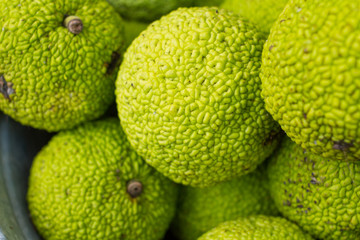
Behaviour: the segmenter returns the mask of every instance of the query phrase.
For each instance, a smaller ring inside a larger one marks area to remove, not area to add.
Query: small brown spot
[[[306,48],[304,48],[303,51],[306,55],[307,54],[309,53],[309,50]]]
[[[271,51],[273,49],[274,45],[272,45],[269,47],[269,51]]]
[[[303,205],[297,205],[298,208],[303,208]]]
[[[304,119],[307,119],[307,115],[308,114],[304,113],[303,114]]]

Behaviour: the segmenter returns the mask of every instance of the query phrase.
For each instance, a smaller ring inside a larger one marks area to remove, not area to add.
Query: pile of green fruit
[[[56,133],[34,159],[30,174],[27,198],[30,217],[40,235],[46,240],[97,239],[150,240],[171,239],[185,240],[246,239],[360,239],[360,2],[355,0],[222,0],[81,0],[0,0],[0,110],[23,125]]]

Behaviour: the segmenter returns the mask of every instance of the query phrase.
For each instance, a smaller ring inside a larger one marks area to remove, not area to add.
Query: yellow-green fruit
[[[278,211],[271,198],[268,189],[268,179],[265,166],[263,164],[253,172],[235,179],[215,185],[215,186],[204,188],[196,188],[183,186],[180,191],[178,202],[177,212],[172,224],[172,229],[175,235],[181,240],[194,240],[217,225],[223,222],[251,215],[259,214],[270,215],[277,215]]]
[[[125,43],[125,47],[126,49],[137,36],[144,30],[145,30],[148,25],[148,23],[145,23],[137,21],[131,21],[125,20],[124,23],[124,27]]]
[[[270,29],[275,22],[279,15],[283,10],[288,0],[225,0],[220,7],[226,9],[233,11],[246,18],[253,22],[262,32],[267,35],[270,33]]]
[[[205,7],[204,8],[181,8],[153,23],[135,39],[127,50],[116,81],[116,99],[121,123],[130,142],[137,152],[151,165],[175,182],[187,185],[204,187],[242,175],[253,170],[271,153],[278,143],[278,125],[266,111],[260,95],[261,82],[259,76],[262,47],[264,42],[263,37],[252,24],[229,11]]]
[[[311,240],[312,238],[301,230],[297,225],[283,218],[279,217],[275,217],[259,215],[256,215],[245,218],[241,218],[236,220],[224,222],[203,235],[197,240]]]
[[[120,126],[118,119],[113,118],[94,122],[89,122],[75,129],[61,132],[53,137],[48,144],[37,155],[31,168],[27,197],[31,218],[39,233],[47,240],[85,240],[96,239],[157,240],[162,239],[175,212],[177,193],[177,186],[145,163],[130,146]]]
[[[218,6],[225,0],[193,0],[193,5],[196,6]]]
[[[120,14],[122,16],[126,19],[130,20],[134,20],[146,22],[151,22],[157,19],[173,10],[177,9],[179,7],[184,7],[191,6],[193,0],[107,0]]]
[[[290,138],[307,150],[331,160],[353,161],[360,160],[360,61],[360,28],[359,1],[347,0],[338,1],[332,0],[327,1],[317,0],[291,0],[273,27],[270,35],[264,47],[262,62],[262,71],[261,76],[263,89],[262,94],[265,100],[266,108],[279,123]]]
[[[268,172],[270,181],[270,191],[276,205],[283,215],[303,228],[303,229],[319,239],[348,240],[360,239],[360,162],[349,163],[341,161],[331,161],[326,158],[307,152],[288,138],[285,138],[280,147],[272,157],[268,168]]]
[[[0,109],[7,114],[24,125],[29,125],[36,128],[54,131],[71,128],[82,122],[97,118],[103,114],[114,99],[114,84],[124,45],[122,20],[111,6],[104,0],[68,0],[52,1],[48,0],[40,1],[27,0],[23,1],[15,0],[0,0]]]

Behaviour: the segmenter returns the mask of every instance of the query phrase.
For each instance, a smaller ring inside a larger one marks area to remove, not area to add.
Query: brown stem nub
[[[64,21],[64,25],[69,31],[70,32],[77,35],[81,33],[83,28],[83,24],[80,18],[75,16],[67,16]]]
[[[132,198],[135,198],[139,196],[142,192],[142,183],[140,181],[136,180],[132,180],[128,182],[127,187],[127,191]]]

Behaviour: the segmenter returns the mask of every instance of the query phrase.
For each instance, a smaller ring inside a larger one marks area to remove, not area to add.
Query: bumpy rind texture
[[[261,82],[259,76],[262,46],[263,42],[262,37],[253,25],[227,10],[206,7],[200,8],[181,8],[153,23],[138,37],[134,40],[124,56],[116,84],[116,99],[121,123],[131,143],[138,153],[151,165],[174,181],[187,185],[205,187],[253,171],[273,150],[278,142],[278,125],[266,111],[260,95]]]
[[[151,22],[158,19],[162,16],[167,14],[173,10],[177,9],[179,7],[188,7],[192,5],[193,0],[107,0],[120,14],[122,16],[126,19],[131,20],[136,20],[146,22]]]
[[[256,25],[264,34],[268,35],[272,26],[275,22],[284,8],[288,0],[225,0],[219,7],[230,10],[248,19]]]
[[[108,119],[82,125],[78,128],[71,131],[62,132],[52,138],[48,145],[44,147],[36,157],[32,165],[27,196],[31,218],[40,234],[47,240],[80,239],[124,239],[142,240],[161,239],[165,233],[175,212],[177,193],[177,186],[157,172],[143,161],[129,145],[117,119]],[[140,196],[133,198],[127,193],[127,183],[131,180],[136,180],[142,182],[143,190]]]
[[[200,237],[198,240],[281,240],[312,240],[311,236],[305,233],[295,224],[283,218],[279,217],[275,217],[259,215],[256,215],[245,218],[241,218],[233,221],[228,221],[221,224],[211,230]]]
[[[276,205],[283,215],[296,223],[315,237],[322,239],[345,240],[360,239],[360,163],[356,162],[329,161],[328,159],[320,157],[305,151],[287,137],[282,143],[280,148],[272,157],[268,168],[268,172],[270,181],[270,191]]]
[[[266,215],[277,215],[278,211],[270,195],[268,187],[268,179],[266,170],[266,166],[262,164],[253,172],[230,181],[224,182],[211,187],[204,188],[182,187],[179,195],[177,212],[172,224],[172,230],[177,238],[181,240],[194,240],[220,223],[251,215],[261,214]]]
[[[262,94],[265,100],[266,108],[279,123],[290,138],[305,149],[327,158],[348,161],[360,160],[360,53],[360,17],[359,12],[360,2],[349,0],[338,1],[334,0],[327,1],[315,0],[308,1],[302,0],[291,0],[273,27],[269,38],[264,47],[261,76],[263,89]]]
[[[0,109],[7,114],[22,124],[49,131],[57,131],[74,127],[82,122],[97,118],[105,112],[107,108],[114,99],[114,83],[121,57],[124,42],[122,20],[111,6],[104,0],[89,0],[35,1],[1,0],[0,5],[0,75],[6,80],[6,87],[2,79],[0,89]],[[80,18],[83,24],[83,31],[77,35],[70,32],[64,25],[65,15],[74,15]]]

